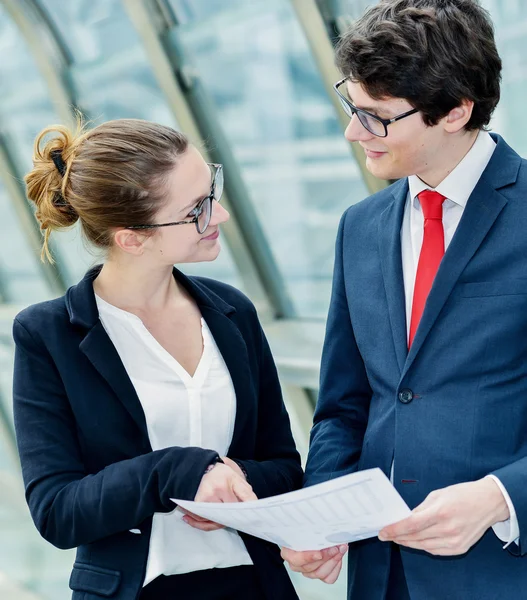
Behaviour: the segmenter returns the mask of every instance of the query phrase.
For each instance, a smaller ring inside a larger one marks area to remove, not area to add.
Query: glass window
[[[235,0],[212,2],[205,0],[170,0],[181,24],[173,34],[178,36],[214,103],[217,117],[233,148],[252,201],[300,317],[325,318],[329,300],[335,238],[338,222],[345,208],[368,195],[321,79],[305,38],[288,0],[257,0],[249,3]]]
[[[0,221],[0,297],[6,302],[24,305],[33,301],[37,301],[48,297],[48,287],[38,264],[38,258],[33,250],[29,247],[27,238],[22,230],[15,210],[4,186],[0,183],[0,213],[2,217]]]
[[[81,0],[65,3],[60,0],[41,0],[41,4],[46,9],[67,46],[72,58],[71,76],[80,106],[95,123],[117,118],[141,118],[175,126],[173,117],[158,87],[137,33],[130,22],[121,2],[117,0]]]
[[[524,51],[527,38],[527,6],[524,2],[517,0],[510,0],[506,2],[498,2],[494,0],[482,0],[482,4],[490,13],[494,23],[497,47],[503,62],[501,99],[495,112],[491,124],[492,130],[502,135],[509,144],[523,156],[527,156],[527,142],[522,124],[525,118],[525,97],[527,89],[527,58]]]
[[[368,7],[377,3],[377,0],[328,0],[328,4],[335,15],[342,16],[351,19],[356,19],[363,15]]]
[[[0,119],[3,132],[11,153],[22,175],[31,168],[34,138],[40,130],[52,123],[56,123],[58,118],[52,107],[47,88],[19,31],[0,6],[0,50],[3,56],[9,56],[9,60],[1,61],[0,66],[0,78],[4,84],[0,101]],[[55,248],[57,260],[61,263],[67,283],[74,283],[81,277],[90,259],[85,250],[75,229],[70,232],[55,234]],[[40,299],[34,296],[29,296],[23,301],[28,303]]]

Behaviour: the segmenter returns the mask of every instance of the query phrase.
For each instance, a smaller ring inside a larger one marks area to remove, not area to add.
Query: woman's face
[[[153,235],[144,240],[144,251],[153,259],[168,265],[216,260],[221,248],[219,234],[221,225],[231,217],[219,202],[213,201],[211,218],[208,227],[202,234],[198,233],[195,223],[185,224],[158,228]],[[211,186],[214,173],[194,146],[189,146],[188,150],[178,158],[177,164],[166,179],[167,199],[165,205],[157,212],[155,223],[166,223],[182,221],[189,221],[194,217],[191,213],[201,201],[211,193]]]

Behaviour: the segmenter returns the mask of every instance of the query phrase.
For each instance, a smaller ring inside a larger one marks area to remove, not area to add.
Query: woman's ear
[[[145,234],[141,234],[134,230],[122,228],[124,229],[117,229],[114,233],[114,241],[115,245],[125,252],[134,255],[139,256],[144,253],[144,243],[146,238]]]

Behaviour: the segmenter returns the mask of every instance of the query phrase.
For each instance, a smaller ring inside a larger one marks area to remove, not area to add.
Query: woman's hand
[[[204,474],[194,500],[197,502],[240,502],[258,500],[252,489],[245,479],[242,474],[238,474],[235,470],[226,464],[218,462],[211,470]]]
[[[225,456],[226,457],[222,457],[223,462],[232,469],[241,477],[246,481],[246,477],[239,465],[236,462],[229,458]]]
[[[180,507],[180,510],[186,513],[182,520],[192,527],[193,527],[202,531],[214,531],[219,529],[224,528],[224,526],[194,514]]]
[[[292,571],[302,573],[305,577],[313,579],[319,579],[325,583],[332,584],[336,581],[340,573],[342,565],[342,560],[348,549],[348,544],[343,544],[318,551],[296,551],[286,548],[281,548],[281,554],[283,559],[288,562]]]
[[[240,474],[228,464],[216,463],[213,469],[204,474],[194,500],[197,502],[242,502],[247,501],[258,500],[251,487],[246,481],[238,465],[229,459],[225,462],[233,463],[240,472]],[[202,531],[212,531],[223,528],[224,526],[198,516],[187,511],[183,511],[187,514],[182,519],[191,526]]]

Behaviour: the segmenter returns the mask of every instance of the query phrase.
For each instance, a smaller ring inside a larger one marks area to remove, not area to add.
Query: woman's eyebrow
[[[208,194],[203,194],[198,198],[194,200],[186,206],[184,208],[180,209],[180,212],[185,212],[189,210],[191,208],[193,208],[208,196]]]

